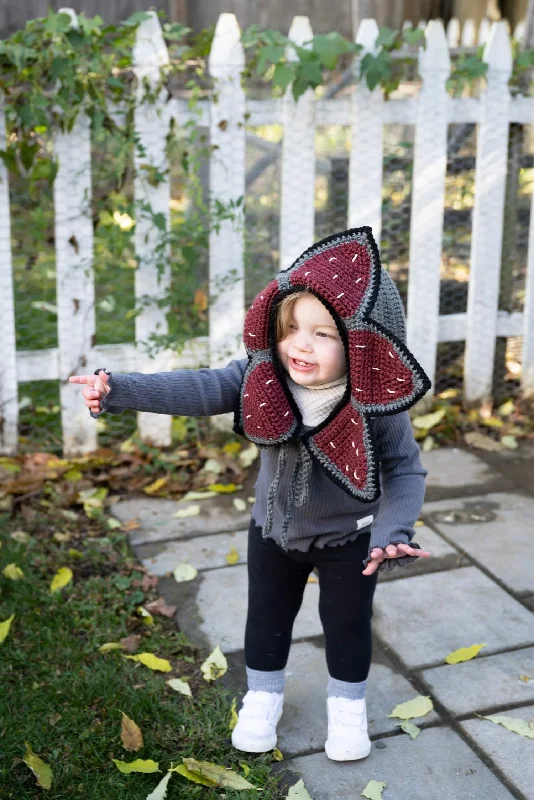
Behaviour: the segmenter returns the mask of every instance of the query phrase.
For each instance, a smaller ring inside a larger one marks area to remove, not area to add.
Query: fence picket
[[[450,72],[450,61],[446,37],[441,20],[432,20],[425,30],[426,48],[419,51],[419,72],[422,78],[422,87],[418,100],[415,136],[409,261],[408,314],[407,338],[408,344],[433,382],[435,373],[439,323],[440,272],[445,194],[445,178],[447,158],[447,124],[448,96],[445,84]]]
[[[240,30],[235,14],[224,13],[219,17],[209,59],[209,70],[214,82],[214,99],[211,103],[210,129],[211,145],[214,150],[210,159],[210,195],[212,204],[218,202],[226,205],[242,201],[240,206],[233,209],[233,218],[222,221],[216,230],[211,230],[209,243],[210,291],[209,324],[210,367],[222,367],[232,358],[243,356],[244,350],[241,340],[244,321],[244,226],[243,205],[245,190],[245,96],[241,84],[241,72],[244,66],[244,51],[240,39]]]
[[[283,99],[283,132],[281,178],[280,245],[280,269],[286,269],[307,248],[313,244],[314,234],[315,158],[315,98],[313,89],[309,89],[295,102],[289,88]],[[298,16],[293,19],[288,38],[300,47],[312,39],[313,33],[308,17]],[[296,60],[296,55],[293,49],[288,49],[286,58],[290,61]]]
[[[11,242],[9,175],[4,163],[0,159],[0,340],[2,344],[0,351],[0,454],[13,455],[17,453],[18,437],[18,395],[14,297]],[[6,125],[4,109],[0,97],[0,148],[4,149],[6,140]]]
[[[527,268],[523,314],[523,323],[522,330],[523,336],[522,359],[521,387],[524,395],[528,397],[534,396],[534,197],[531,202],[527,260]]]
[[[348,224],[350,228],[369,225],[378,244],[381,236],[381,219],[383,160],[383,95],[380,85],[370,92],[364,81],[358,81],[353,94],[352,113],[352,140],[349,167],[349,183]],[[376,49],[375,43],[379,32],[377,22],[371,18],[361,22],[355,41],[363,48],[355,62],[355,74],[357,79],[359,75],[359,63],[366,53],[374,53]]]
[[[510,98],[508,83],[512,68],[512,56],[508,31],[504,21],[493,24],[483,58],[488,64],[487,87],[481,96],[480,122],[477,133],[477,153],[475,177],[475,203],[473,213],[470,278],[469,282],[467,334],[464,363],[464,400],[469,405],[488,402],[491,397],[496,334],[503,217],[507,163],[508,121]]]
[[[137,371],[157,372],[169,369],[169,352],[161,350],[153,359],[148,356],[146,348],[152,334],[163,335],[168,332],[166,316],[167,308],[159,308],[154,301],[162,299],[168,292],[171,280],[167,237],[170,226],[170,181],[166,151],[168,120],[165,105],[168,93],[164,89],[156,102],[141,102],[144,81],[154,89],[160,78],[160,69],[169,62],[169,56],[156,12],[149,12],[151,16],[138,27],[133,56],[135,73],[139,84],[138,101],[135,112],[135,126],[137,141],[134,157],[135,169],[135,198],[136,212],[135,245],[138,267],[135,273],[135,295],[137,305],[146,297],[153,300],[135,317],[135,337],[138,344]],[[142,441],[151,441],[154,445],[165,446],[171,443],[171,417],[147,412],[138,412],[138,427]],[[159,173],[156,186],[150,175]],[[145,346],[141,352],[141,342]]]

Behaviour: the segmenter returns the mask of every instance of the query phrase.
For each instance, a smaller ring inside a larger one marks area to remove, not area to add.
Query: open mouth
[[[292,368],[296,370],[303,371],[308,371],[312,370],[316,365],[299,359],[290,358],[289,361]]]

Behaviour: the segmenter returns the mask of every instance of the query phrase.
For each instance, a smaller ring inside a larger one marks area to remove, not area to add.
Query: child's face
[[[334,320],[326,308],[317,298],[310,294],[297,299],[293,305],[289,328],[285,337],[277,345],[278,355],[284,367],[294,381],[304,386],[312,387],[332,381],[342,376],[346,371],[344,348]]]

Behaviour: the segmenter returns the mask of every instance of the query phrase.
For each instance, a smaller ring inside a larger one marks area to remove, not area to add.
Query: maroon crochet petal
[[[369,463],[365,443],[365,429],[361,415],[348,403],[325,428],[310,439],[320,451],[316,455],[321,464],[328,469],[329,463],[337,468],[337,479],[358,490],[363,490],[366,486],[368,478]]]
[[[274,280],[259,294],[255,298],[245,318],[244,331],[244,342],[248,351],[266,350],[269,346],[269,335],[268,326],[270,313],[270,307],[279,290],[277,281]]]
[[[368,249],[356,241],[349,241],[332,247],[311,257],[290,273],[290,280],[293,285],[305,285],[325,298],[331,305],[335,307],[342,318],[351,317],[357,312],[371,280],[373,266]]]
[[[295,422],[295,418],[284,391],[275,372],[272,362],[260,362],[249,374],[246,378],[242,390],[242,424],[245,435],[251,439],[270,440],[277,440],[290,432]]]
[[[356,330],[348,333],[350,351],[357,354],[351,360],[351,371],[350,375],[352,395],[358,402],[367,405],[393,405],[397,402],[411,396],[414,390],[414,376],[410,367],[405,364],[392,344],[384,335],[367,330]]]

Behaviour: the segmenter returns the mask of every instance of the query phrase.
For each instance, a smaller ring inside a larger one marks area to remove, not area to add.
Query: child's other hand
[[[429,552],[421,549],[416,549],[405,543],[390,544],[384,550],[380,548],[375,548],[370,552],[371,559],[362,572],[365,575],[370,575],[374,573],[385,559],[389,559],[399,558],[405,556],[428,557],[431,555]]]
[[[82,393],[87,407],[95,413],[100,413],[100,399],[111,391],[111,387],[108,385],[109,377],[102,369],[98,375],[77,375],[69,377],[69,383],[86,384]]]

